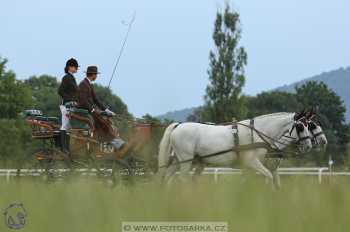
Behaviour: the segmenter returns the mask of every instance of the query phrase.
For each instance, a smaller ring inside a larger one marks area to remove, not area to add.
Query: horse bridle
[[[292,128],[288,130],[278,139],[273,138],[267,135],[263,132],[259,130],[254,127],[254,117],[251,121],[250,125],[245,124],[240,122],[236,122],[238,126],[239,125],[249,128],[252,132],[251,136],[253,139],[253,133],[255,132],[263,141],[264,145],[258,144],[257,143],[255,148],[264,148],[269,149],[269,148],[273,150],[270,154],[276,154],[281,155],[279,154],[284,153],[287,151],[283,151],[275,144],[278,143],[287,146],[291,144],[289,143],[281,142],[280,139],[284,137],[290,138],[291,139],[296,140],[295,145],[300,146],[298,144],[302,141],[308,139],[310,139],[310,136],[300,137],[299,134],[300,132],[297,131],[298,139],[294,137],[290,136],[286,136],[285,134],[289,133],[290,135],[297,124],[302,124],[304,129],[308,127],[300,120],[306,117],[302,118],[294,121]],[[212,157],[217,155],[224,154],[233,150],[233,148],[230,148],[230,149],[202,156],[202,158]],[[174,159],[178,159],[176,155],[172,156],[170,156],[170,158],[167,164],[159,167],[160,168],[167,167],[171,166]],[[190,159],[188,160],[178,161],[177,164],[182,163],[191,162],[195,159]],[[252,140],[252,144],[247,144],[246,149],[251,145],[255,143]],[[270,147],[267,148],[266,145]],[[179,124],[175,127],[176,128]],[[248,148],[251,149],[251,147]],[[268,141],[270,140],[271,142]],[[245,145],[240,145],[243,146]]]
[[[294,129],[296,130],[298,138],[295,143],[298,144],[303,141],[309,139],[311,139],[309,135],[308,136],[300,137],[300,134],[303,130],[304,132],[305,127],[308,128],[308,125],[302,120],[306,120],[306,118],[304,117],[301,118],[295,121],[290,131],[289,132],[289,136],[284,135],[281,137],[285,137],[290,138],[295,140],[295,138],[291,136],[292,133]],[[298,126],[298,125],[302,125],[303,127],[303,129],[301,131]]]
[[[308,120],[308,124],[309,130],[311,133],[313,137],[313,139],[317,141],[316,139],[320,136],[325,134],[324,133],[322,129],[320,132],[316,133],[312,132],[316,129],[317,129],[317,126],[321,126],[321,124],[317,119],[317,122],[312,119],[316,116],[315,115],[311,116]]]
[[[285,132],[279,139],[273,138],[267,135],[261,131],[255,128],[253,124],[249,125],[248,125],[241,123],[237,123],[239,124],[246,127],[250,128],[251,130],[256,132],[256,133],[265,143],[270,145],[270,147],[280,150],[280,148],[275,144],[280,144],[286,146],[290,145],[290,143],[288,143],[280,141],[282,139],[280,138],[286,137],[295,141],[294,144],[299,145],[301,141],[308,140],[306,139],[311,139],[310,136],[308,136],[300,137],[299,133],[300,133],[298,130],[297,133],[298,138],[292,137],[291,134],[295,127],[297,131],[297,129],[296,126],[298,124],[302,124],[304,129],[306,127],[304,123],[300,120],[304,119],[304,117],[295,121],[291,129]],[[289,136],[284,134],[286,134],[289,133]],[[251,120],[254,122],[254,119]],[[271,142],[267,141],[270,140]]]

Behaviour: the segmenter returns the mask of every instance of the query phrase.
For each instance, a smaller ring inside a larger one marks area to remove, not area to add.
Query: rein
[[[96,124],[96,130],[99,135],[106,139],[110,138],[112,139],[116,137],[115,131],[114,130],[112,126],[112,122],[108,119],[106,119],[101,115],[93,111],[92,114],[94,119],[97,123]]]
[[[314,134],[314,130],[318,129],[317,128],[317,126],[321,127],[321,123],[316,118],[316,122],[314,119],[316,116],[315,114],[313,115],[312,116],[308,118],[308,127],[310,128],[309,130],[311,133],[313,138],[312,138],[315,143],[318,144],[319,144],[318,140],[317,139],[319,136],[324,135],[325,135],[324,131],[321,129],[319,132],[315,133]]]
[[[324,134],[324,133],[325,132],[321,131],[317,133],[313,133],[311,130],[311,132],[314,138],[318,138],[317,137]]]
[[[254,119],[251,119],[251,121],[250,125],[248,125],[238,122],[236,123],[238,124],[245,127],[249,128],[252,132],[251,131],[251,136],[253,139],[253,131],[255,131],[258,136],[273,149],[276,150],[280,151],[280,150],[276,144],[276,143],[279,144],[286,146],[291,145],[288,143],[282,142],[279,140],[283,137],[286,137],[290,139],[296,140],[296,143],[295,143],[298,147],[298,143],[307,139],[310,139],[310,136],[307,136],[300,138],[297,139],[291,136],[288,136],[284,134],[278,139],[272,138],[272,137],[267,135],[263,132],[259,130],[254,127]],[[274,143],[270,143],[268,140],[272,141]]]
[[[296,140],[296,138],[283,134],[280,139],[276,139],[269,136],[254,127],[254,119],[250,119],[250,125],[247,125],[240,122],[234,122],[237,124],[249,128],[251,131],[251,135],[252,143],[250,144],[234,146],[232,148],[221,151],[206,155],[200,156],[200,158],[208,158],[224,154],[232,151],[237,153],[238,155],[240,151],[262,148],[267,149],[268,153],[266,154],[277,154],[282,159],[282,153],[290,153],[294,155],[296,154],[292,152],[283,151],[275,144],[278,143],[286,146],[291,145],[286,143],[279,141],[282,137],[287,137]],[[178,158],[174,155],[170,157],[170,158],[167,164],[157,168],[166,168],[172,165],[173,160]],[[253,142],[254,134],[253,136],[254,130],[259,137],[264,142]],[[196,158],[180,161],[177,160],[177,164],[186,163],[194,161],[198,156],[197,154],[195,157]],[[304,136],[306,137],[298,138],[297,142],[305,140],[310,138],[310,136]],[[274,143],[270,143],[268,140],[272,141]],[[285,132],[288,133],[289,131]]]
[[[317,139],[318,137],[325,134],[323,131],[321,131],[317,133],[313,133],[313,130],[311,130],[311,135],[312,133],[313,138],[312,138],[315,143],[318,144],[319,144],[318,140]]]

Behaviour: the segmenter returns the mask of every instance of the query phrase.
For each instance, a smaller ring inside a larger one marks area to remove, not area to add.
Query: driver
[[[97,66],[88,66],[87,69],[86,74],[86,78],[80,82],[79,86],[79,90],[78,107],[81,108],[88,110],[91,113],[95,113],[99,114],[102,111],[111,116],[115,116],[116,114],[109,109],[104,106],[98,99],[95,93],[94,88],[92,84],[92,82],[96,80],[98,74],[99,74]],[[125,147],[125,143],[122,139],[118,138],[112,138],[110,142],[117,150],[120,150]],[[95,123],[98,123],[98,120],[95,120]]]

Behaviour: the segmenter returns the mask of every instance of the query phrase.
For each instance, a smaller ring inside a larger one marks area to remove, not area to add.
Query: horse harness
[[[237,126],[233,126],[233,127],[238,129],[235,131],[237,132],[233,131],[235,139],[235,148],[237,148],[232,150],[238,150],[235,152],[239,152],[240,148],[246,149],[255,148],[265,148],[270,151],[279,152],[277,153],[282,153],[282,150],[275,144],[280,144],[286,146],[290,144],[280,141],[282,137],[287,137],[285,138],[296,140],[294,144],[299,144],[300,142],[305,140],[310,139],[310,136],[306,136],[302,137],[299,136],[299,131],[297,131],[298,138],[297,139],[291,136],[291,134],[295,127],[298,122],[295,122],[291,130],[287,131],[278,139],[273,138],[269,136],[255,128],[254,123],[255,125],[255,121],[253,117],[250,121],[249,125],[248,125],[234,121],[233,120],[233,124],[236,124],[249,128],[250,130],[251,143],[246,145],[239,145],[238,127]],[[256,133],[263,142],[255,142],[254,139],[254,132]],[[284,134],[288,133],[286,132],[289,132],[289,136]]]
[[[309,123],[310,131],[314,139],[317,141],[317,137],[322,136],[320,135],[324,135],[324,133],[321,129],[321,131],[317,133],[314,133],[314,131],[317,127],[317,124],[321,125],[321,123],[317,120],[315,121],[313,120],[315,116],[314,114],[310,119],[309,117]]]
[[[234,147],[228,150],[229,151],[233,151],[238,155],[236,156],[240,156],[240,152],[244,150],[255,149],[260,148],[264,148],[270,151],[272,147],[271,147],[269,142],[265,140],[266,139],[259,134],[261,133],[257,133],[258,135],[264,142],[254,142],[254,131],[258,131],[254,128],[254,118],[250,120],[250,124],[249,126],[245,124],[237,122],[236,118],[232,120],[232,131],[234,142]],[[240,146],[238,125],[244,126],[250,128],[251,134],[250,132],[251,142],[250,144],[241,145]]]
[[[302,137],[299,136],[299,132],[297,130],[298,139],[294,138],[295,137],[284,135],[288,132],[290,135],[298,122],[295,122],[292,129],[283,134],[280,139],[276,139],[269,136],[254,127],[255,121],[253,117],[250,121],[249,125],[244,124],[239,122],[235,119],[232,120],[232,131],[234,142],[234,147],[221,151],[206,155],[200,157],[200,159],[213,157],[224,154],[230,152],[235,152],[239,157],[241,151],[263,148],[268,150],[268,154],[274,154],[281,158],[282,158],[284,152],[275,144],[277,143],[283,145],[289,145],[289,144],[279,141],[282,137],[284,137],[295,140],[295,145],[306,139],[310,139],[310,136],[306,136]],[[251,132],[250,135],[251,139],[251,143],[249,144],[240,145],[239,138],[239,134],[238,125],[240,125],[249,128]],[[191,162],[197,159],[198,155],[193,159],[179,161],[175,154],[171,156],[168,162],[165,166],[158,167],[160,168],[164,167],[168,167],[172,164],[175,159],[178,164],[184,163]],[[254,132],[256,133],[263,142],[254,142]],[[181,124],[177,124],[174,129],[175,129]]]

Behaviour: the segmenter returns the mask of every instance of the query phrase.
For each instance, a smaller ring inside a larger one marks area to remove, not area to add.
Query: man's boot
[[[63,153],[64,150],[65,142],[65,131],[64,130],[60,130],[60,149]]]
[[[70,136],[67,132],[66,134],[65,138],[66,136],[65,141],[66,145],[65,146],[67,152],[70,156]]]

